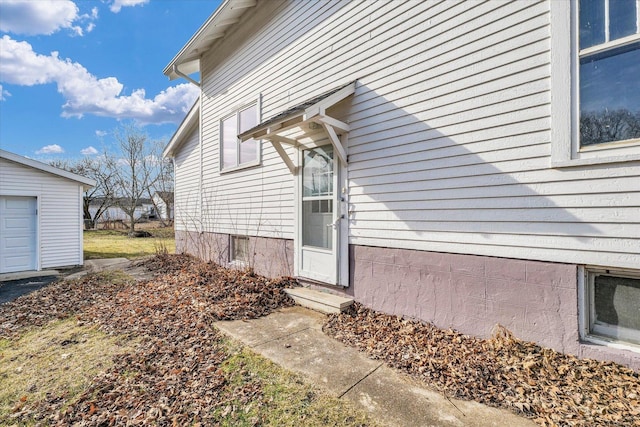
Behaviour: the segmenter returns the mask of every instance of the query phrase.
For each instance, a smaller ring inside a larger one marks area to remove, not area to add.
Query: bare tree
[[[97,158],[92,158],[86,157],[77,161],[67,160],[56,160],[49,163],[53,166],[60,168],[79,175],[90,178],[96,181],[96,185],[85,192],[83,199],[83,216],[88,228],[94,228],[97,222],[107,209],[113,205],[116,188],[113,170],[108,166],[114,162],[112,155],[106,152]]]
[[[134,236],[136,223],[139,219],[136,215],[137,207],[141,205],[141,201],[157,181],[156,166],[157,160],[153,155],[147,136],[142,130],[133,124],[128,124],[115,131],[114,135],[121,155],[119,159],[113,159],[109,167],[113,172],[117,189],[116,205],[120,207],[129,219],[129,234]]]

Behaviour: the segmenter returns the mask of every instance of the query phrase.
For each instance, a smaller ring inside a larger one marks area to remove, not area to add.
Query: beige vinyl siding
[[[208,201],[210,231],[294,238],[294,180],[269,143],[263,143],[261,167],[220,174],[219,159],[219,119],[236,108],[261,97],[262,120],[347,81],[358,80],[355,95],[338,108],[336,117],[352,126],[348,136],[350,217],[350,243],[354,244],[476,254],[636,268],[640,263],[640,162],[557,169],[550,168],[551,138],[549,1],[514,1],[463,2],[447,1],[397,2],[369,1],[293,2],[267,1],[254,9],[202,58],[203,193]]]
[[[0,159],[0,194],[7,195],[14,195],[37,196],[39,201],[38,223],[39,233],[40,268],[45,268],[83,264],[82,243],[82,185],[76,182],[9,161],[4,159]]]
[[[174,160],[175,187],[174,192],[174,225],[175,229],[184,231],[189,230],[200,230],[200,222],[201,218],[199,210],[200,198],[200,160],[199,127],[196,120],[196,124],[188,134],[185,141],[176,154]]]

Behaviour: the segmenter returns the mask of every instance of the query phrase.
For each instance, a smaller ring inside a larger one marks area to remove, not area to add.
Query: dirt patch
[[[431,325],[373,311],[356,303],[345,313],[330,316],[323,329],[329,335],[424,381],[449,396],[473,400],[489,405],[507,408],[531,418],[542,426],[640,426],[640,374],[616,364],[577,358],[516,339],[504,328],[497,327],[493,339],[485,340],[463,335],[453,330],[443,330]]]

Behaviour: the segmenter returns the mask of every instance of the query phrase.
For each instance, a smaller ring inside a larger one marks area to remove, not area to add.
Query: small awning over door
[[[297,166],[283,148],[283,144],[302,148],[306,148],[298,138],[284,136],[296,128],[305,133],[312,129],[322,129],[331,143],[342,164],[347,164],[347,154],[343,143],[339,135],[350,131],[349,125],[341,121],[327,115],[326,110],[354,93],[356,81],[354,81],[324,93],[291,108],[275,116],[244,132],[238,136],[242,142],[251,139],[260,139],[270,141],[293,175],[297,174]]]

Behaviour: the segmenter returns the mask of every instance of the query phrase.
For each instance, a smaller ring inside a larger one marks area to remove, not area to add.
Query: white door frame
[[[329,284],[348,288],[349,282],[348,222],[347,209],[348,203],[347,166],[341,162],[334,149],[334,173],[337,177],[334,181],[333,220],[337,225],[334,237],[334,256],[336,272],[335,280]],[[294,248],[294,274],[302,277],[302,238],[303,234],[302,227],[302,178],[303,150],[332,144],[328,139],[308,144],[298,149],[296,154],[297,172],[295,176],[294,189],[295,195],[294,199],[295,219]]]

